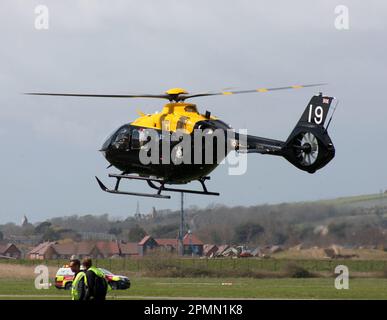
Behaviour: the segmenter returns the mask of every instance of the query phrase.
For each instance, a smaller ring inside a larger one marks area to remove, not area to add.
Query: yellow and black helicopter
[[[122,98],[147,98],[166,99],[170,102],[165,104],[161,112],[152,114],[144,114],[140,112],[140,117],[130,123],[121,126],[104,142],[100,150],[110,164],[108,168],[113,166],[120,170],[121,174],[108,174],[117,180],[114,189],[109,189],[96,177],[98,183],[102,190],[110,193],[161,198],[171,198],[161,192],[166,191],[190,193],[208,195],[219,195],[219,193],[208,191],[204,181],[210,179],[209,175],[223,159],[216,159],[217,154],[217,146],[212,147],[213,161],[209,163],[205,161],[189,161],[176,163],[176,161],[162,161],[165,155],[159,148],[158,155],[159,160],[144,164],[140,157],[141,150],[147,149],[150,140],[147,131],[151,130],[156,133],[156,139],[160,145],[176,132],[182,132],[182,137],[169,143],[170,157],[181,157],[184,152],[178,145],[184,135],[193,137],[195,131],[200,130],[205,131],[205,137],[210,136],[215,132],[232,130],[230,126],[207,111],[203,114],[199,113],[196,104],[184,102],[189,99],[207,96],[229,95],[258,92],[263,92],[319,86],[324,84],[309,84],[280,87],[235,91],[225,91],[190,94],[182,88],[171,88],[163,94],[124,94],[120,95],[102,94],[54,93],[26,93],[32,95],[39,95],[85,97]],[[244,135],[237,133],[231,138],[226,138],[226,146],[232,145],[232,149],[241,152],[266,154],[282,156],[299,169],[312,173],[328,164],[335,154],[335,149],[327,131],[334,112],[330,118],[326,127],[323,126],[334,98],[320,94],[312,97],[298,122],[286,141],[282,141],[250,135]],[[121,179],[145,180],[151,188],[156,189],[157,193],[144,193],[121,191],[119,187]],[[199,181],[203,190],[194,190],[166,187],[166,185],[185,184],[195,180]],[[226,157],[231,148],[225,148],[222,158]],[[193,150],[194,146],[192,141],[189,147]],[[194,151],[190,157],[194,158]]]

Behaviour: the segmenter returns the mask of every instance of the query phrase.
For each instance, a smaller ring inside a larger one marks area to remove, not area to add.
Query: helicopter
[[[144,163],[141,158],[141,153],[149,155],[149,146],[152,140],[153,146],[164,145],[167,140],[170,156],[173,160],[182,159],[184,154],[189,154],[188,159],[194,158],[194,146],[193,139],[183,149],[180,145],[184,137],[193,138],[197,130],[205,133],[205,137],[201,136],[201,140],[208,137],[214,138],[215,132],[221,132],[225,133],[233,129],[226,123],[213,115],[207,110],[203,115],[199,112],[196,104],[186,102],[186,100],[199,97],[256,93],[321,86],[324,83],[244,90],[195,93],[191,94],[182,88],[173,88],[168,90],[163,94],[99,94],[34,92],[25,94],[34,95],[110,98],[139,98],[162,99],[168,100],[161,111],[153,114],[145,114],[139,111],[140,117],[132,122],[124,124],[114,131],[104,142],[99,151],[103,154],[109,164],[108,168],[114,167],[120,170],[119,174],[111,173],[107,176],[116,179],[114,188],[110,189],[97,177],[95,177],[100,188],[107,193],[170,199],[170,196],[161,192],[178,192],[219,196],[218,192],[208,191],[205,181],[210,179],[210,174],[228,154],[232,150],[239,152],[265,154],[283,157],[300,170],[313,173],[327,165],[335,157],[335,149],[327,131],[333,116],[337,103],[326,126],[324,125],[334,97],[326,96],[321,93],[312,97],[302,115],[286,141],[282,141],[245,134],[235,133],[231,138],[225,137],[225,145],[215,146],[211,145],[210,153],[217,161],[179,161],[164,161],[166,153],[158,148],[156,152],[156,161]],[[158,191],[153,193],[143,193],[119,190],[121,179],[138,180],[145,181],[149,187]],[[186,184],[196,180],[201,184],[202,190],[177,188],[166,185],[179,185]],[[169,139],[178,132],[182,134],[176,140]],[[204,153],[208,152],[208,148],[201,147]],[[156,132],[153,137],[149,132]],[[224,152],[219,155],[219,149]],[[199,157],[204,159],[203,153]]]

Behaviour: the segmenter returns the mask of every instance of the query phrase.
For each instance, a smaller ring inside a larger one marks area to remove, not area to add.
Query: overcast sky
[[[253,154],[248,156],[248,169],[245,175],[229,177],[226,165],[216,168],[208,185],[210,190],[221,192],[221,197],[186,195],[186,204],[204,207],[212,203],[223,203],[227,205],[246,205],[311,200],[377,192],[387,189],[386,161],[387,109],[385,96],[387,80],[387,3],[383,1],[261,1],[201,0],[105,1],[1,0],[0,5],[0,130],[1,152],[0,181],[0,223],[11,221],[19,223],[24,214],[33,222],[56,216],[91,213],[98,214],[109,213],[113,217],[124,217],[134,214],[138,200],[142,214],[149,212],[152,207],[179,209],[179,194],[168,200],[161,200],[111,195],[100,191],[93,176],[98,176],[107,184],[113,184],[107,177],[107,163],[98,150],[106,136],[122,124],[132,121],[137,117],[136,108],[148,114],[160,110],[164,101],[153,100],[93,99],[23,96],[21,92],[40,91],[114,93],[160,93],[171,87],[182,87],[192,92],[230,87],[239,89],[321,82],[329,83],[326,87],[278,92],[202,98],[195,100],[202,112],[207,109],[237,129],[248,128],[248,133],[278,139],[286,139],[312,96],[320,90],[339,99],[340,103],[330,128],[330,135],[336,147],[336,156],[331,163],[313,175],[300,171],[281,158]],[[349,12],[349,30],[337,30],[334,26],[336,5],[347,5]],[[49,10],[49,30],[35,29],[36,5],[45,4]],[[127,190],[148,191],[139,181],[122,184]]]

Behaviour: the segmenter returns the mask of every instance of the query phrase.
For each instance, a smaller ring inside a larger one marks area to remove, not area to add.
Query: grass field
[[[335,266],[343,264],[347,266],[352,272],[383,272],[387,270],[387,253],[380,250],[358,250],[355,252],[366,251],[362,255],[371,259],[330,259],[302,258],[301,253],[289,250],[275,254],[279,258],[265,259],[250,258],[246,259],[229,259],[231,258],[219,259],[177,258],[177,257],[166,258],[158,257],[148,257],[140,259],[94,259],[93,262],[96,266],[105,268],[116,273],[120,273],[145,272],[158,267],[163,268],[188,268],[202,270],[216,270],[220,271],[224,270],[235,271],[258,270],[275,272],[280,271],[289,264],[295,264],[312,272],[333,272]],[[29,267],[32,271],[34,266],[43,264],[49,266],[54,270],[63,265],[69,262],[66,260],[1,260],[0,267],[8,265],[12,268],[15,266],[24,266]],[[377,254],[371,252],[373,251],[378,252]]]
[[[109,299],[145,299],[196,298],[289,299],[387,299],[386,260],[357,260],[277,259],[172,259],[159,259],[151,258],[119,260],[96,260],[95,265],[107,268],[116,273],[128,275],[131,280],[132,285],[129,290],[109,291]],[[66,261],[35,261],[25,260],[0,263],[0,299],[70,299],[69,291],[59,290],[52,286],[47,290],[37,290],[34,286],[34,270],[36,265],[43,264],[49,266],[49,275],[52,282],[58,266]],[[349,268],[350,274],[349,290],[337,290],[334,286],[334,267],[340,264],[344,264]],[[314,274],[314,278],[291,278],[285,267],[293,263]],[[165,270],[174,270],[179,272],[164,274]],[[177,274],[172,279],[171,274]]]
[[[335,290],[333,278],[293,279],[259,279],[237,278],[157,278],[139,277],[131,279],[132,287],[127,290],[110,291],[108,299],[141,299],[158,298],[162,299],[173,298],[234,298],[279,299],[387,299],[387,279],[350,279],[349,290]],[[0,279],[0,299],[70,299],[68,291],[60,290],[53,287],[47,290],[35,290],[33,279],[28,280]]]

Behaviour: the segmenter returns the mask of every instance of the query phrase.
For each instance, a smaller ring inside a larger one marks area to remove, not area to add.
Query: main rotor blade
[[[230,91],[226,91],[210,93],[203,93],[187,95],[182,96],[183,99],[187,99],[197,97],[209,96],[226,95],[240,94],[251,93],[264,92],[281,90],[294,89],[298,89],[302,88],[320,86],[328,84],[326,83],[320,83],[316,84],[312,84],[296,85],[280,87],[266,88],[262,88],[246,90]]]
[[[34,95],[55,96],[64,96],[83,97],[87,97],[118,98],[149,98],[168,99],[171,97],[168,95],[164,94],[160,95],[146,94],[133,95],[135,94],[121,95],[97,94],[86,94],[66,93],[45,93],[35,92],[33,93],[24,93],[27,95]]]
[[[54,93],[40,92],[24,93],[30,95],[58,96],[83,97],[113,98],[148,98],[165,99],[177,102],[196,97],[210,96],[227,95],[239,94],[250,93],[263,92],[283,90],[292,89],[296,89],[326,85],[326,83],[317,83],[319,84],[314,84],[296,85],[280,87],[267,88],[263,88],[247,90],[229,91],[213,92],[209,92],[194,94],[179,93],[153,94],[89,94],[67,93]]]

